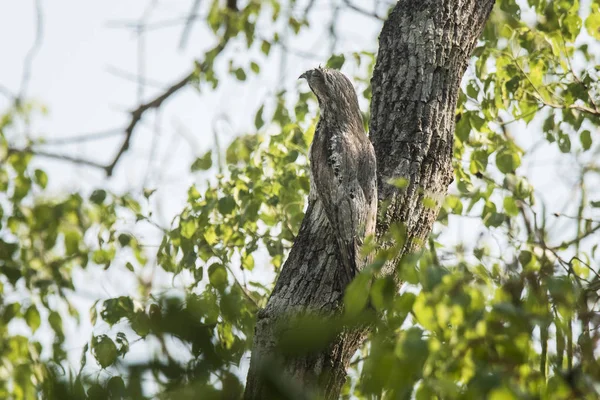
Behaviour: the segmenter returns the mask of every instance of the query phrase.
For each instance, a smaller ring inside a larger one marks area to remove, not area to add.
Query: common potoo
[[[309,201],[320,201],[334,233],[339,251],[339,264],[348,283],[364,265],[367,261],[360,258],[360,248],[366,236],[374,233],[377,207],[376,162],[374,149],[365,132],[357,96],[353,86],[349,79],[339,71],[320,67],[303,73],[300,77],[306,79],[312,91],[317,97],[320,109],[320,116],[309,154],[311,177]]]

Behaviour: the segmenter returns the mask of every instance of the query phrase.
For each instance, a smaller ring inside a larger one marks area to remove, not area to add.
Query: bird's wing
[[[364,237],[367,206],[363,190],[358,179],[357,170],[359,159],[359,150],[355,141],[347,134],[326,135],[328,142],[323,143],[321,156],[325,156],[326,162],[313,166],[317,169],[313,173],[315,188],[319,198],[322,202],[327,217],[335,235],[341,259],[348,282],[353,279],[357,272],[359,250]]]

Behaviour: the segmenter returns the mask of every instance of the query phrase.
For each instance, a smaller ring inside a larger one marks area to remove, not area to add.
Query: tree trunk
[[[380,211],[377,233],[380,237],[392,222],[405,223],[407,231],[406,251],[417,250],[428,236],[453,176],[451,167],[455,111],[460,83],[473,49],[494,4],[494,0],[400,0],[384,24],[379,41],[379,51],[372,81],[372,94],[370,132],[377,156],[379,197]],[[331,229],[322,209],[318,204],[308,208],[299,233],[265,309],[259,312],[245,394],[245,399],[310,398],[317,394],[329,399],[336,399],[346,378],[346,369],[351,358],[367,336],[368,329],[349,329],[338,335],[324,348],[299,354],[281,345],[281,340],[288,332],[304,328],[291,320],[290,316],[309,312],[333,320],[341,308],[344,289],[339,271]],[[394,178],[403,178],[408,183],[402,190],[387,183]],[[384,267],[383,274],[393,274],[395,263],[391,262]],[[423,198],[434,200],[435,206],[429,200],[424,207]]]

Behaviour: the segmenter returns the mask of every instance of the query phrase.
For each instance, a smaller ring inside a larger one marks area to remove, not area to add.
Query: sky
[[[31,64],[31,72],[24,96],[48,108],[47,114],[35,116],[30,125],[14,133],[11,142],[24,145],[26,138],[44,138],[49,141],[113,130],[115,134],[105,139],[69,145],[46,145],[43,150],[72,155],[102,163],[110,163],[123,139],[123,131],[129,120],[128,112],[186,75],[197,57],[213,44],[212,34],[199,23],[194,24],[184,49],[180,47],[183,22],[192,4],[190,0],[83,2],[79,0],[39,1],[42,12],[40,22],[36,23],[36,0],[0,1],[0,55],[0,86],[18,94],[23,88],[24,60],[36,39],[36,26],[41,27],[41,42]],[[224,78],[216,91],[201,91],[188,86],[167,102],[158,113],[148,113],[135,133],[131,148],[120,161],[113,177],[108,180],[102,171],[55,160],[35,159],[50,175],[49,196],[72,192],[90,193],[95,187],[106,186],[117,192],[140,192],[144,187],[158,189],[151,201],[158,221],[163,226],[169,226],[172,219],[184,206],[188,187],[193,183],[204,186],[214,172],[193,175],[188,168],[194,158],[215,147],[214,136],[218,136],[222,146],[243,133],[252,133],[255,112],[262,103],[272,98],[278,89],[307,90],[296,79],[304,71],[326,62],[331,52],[327,23],[339,1],[317,1],[311,16],[311,26],[287,45],[294,50],[283,59],[280,47],[266,61],[257,51],[249,52],[239,44],[229,51],[241,65],[255,59],[261,66],[261,73],[242,83],[224,76],[228,66],[222,62],[217,66]],[[541,144],[523,166],[535,187],[558,210],[569,197],[573,183],[569,173],[570,161],[557,162],[558,152],[555,145]],[[136,282],[136,276],[94,268],[76,272],[78,291],[73,295],[84,318],[93,301],[130,293]],[[340,12],[336,28],[338,39],[335,49],[337,53],[376,49],[381,22],[351,11]],[[473,219],[453,218],[443,237],[449,242],[477,240],[481,228]],[[77,367],[81,350],[92,334],[88,325],[73,325],[69,328],[71,364]],[[509,129],[520,145],[530,149],[539,139],[539,120],[527,127],[520,123],[512,124]],[[149,244],[158,239],[157,232],[148,226],[131,228]],[[257,264],[255,278],[269,283],[273,277],[270,266]],[[149,28],[140,37],[131,26],[142,19],[148,23]],[[0,94],[0,111],[10,104],[10,99]],[[259,35],[269,36],[269,26],[259,27]],[[136,76],[142,76],[147,85],[139,85]],[[373,2],[367,1],[364,9],[369,9]]]

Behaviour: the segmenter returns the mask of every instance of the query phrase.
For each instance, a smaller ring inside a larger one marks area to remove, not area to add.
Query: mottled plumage
[[[359,250],[366,236],[374,233],[377,207],[376,162],[374,149],[364,130],[363,122],[356,93],[350,80],[337,70],[318,68],[306,72],[300,77],[306,79],[311,89],[318,99],[321,114],[310,151],[311,187],[309,201],[321,201],[327,218],[333,229],[339,251],[340,265],[346,278],[350,281],[363,266],[367,261],[359,258]]]

